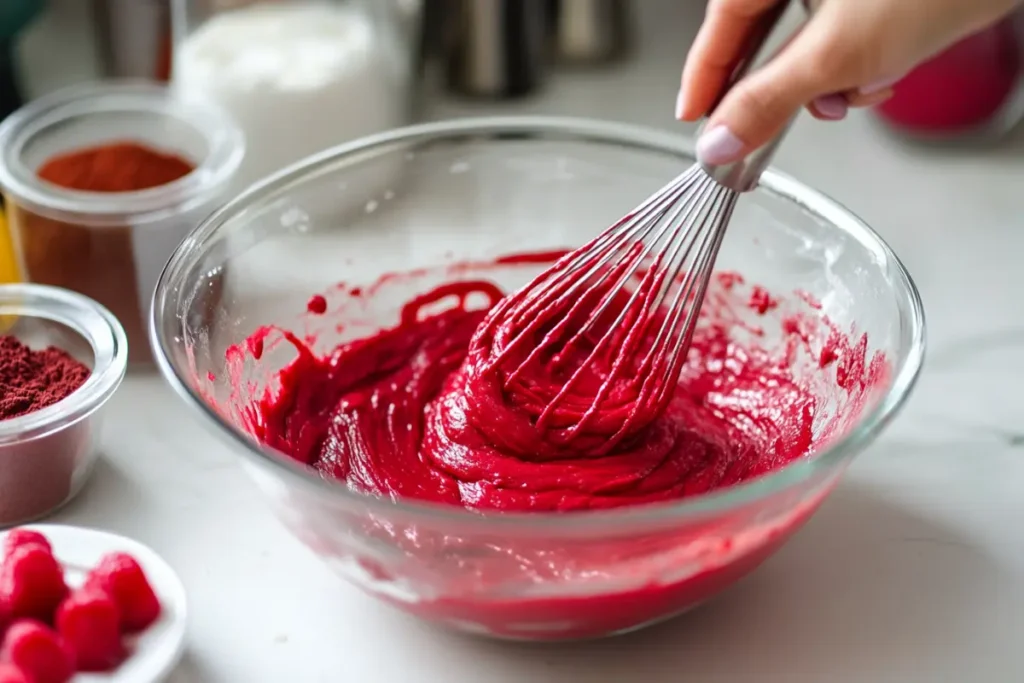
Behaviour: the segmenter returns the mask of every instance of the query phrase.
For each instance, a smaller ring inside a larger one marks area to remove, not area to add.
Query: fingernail
[[[858,90],[861,95],[870,95],[887,89],[891,87],[901,80],[903,76],[897,76],[878,80],[861,87]]]
[[[833,94],[820,97],[814,100],[813,105],[816,111],[823,117],[830,120],[840,120],[846,117],[849,107],[848,102],[844,96],[839,94]]]
[[[680,90],[677,95],[675,106],[675,118],[678,120],[683,120],[683,116],[685,109],[685,101],[684,94],[682,90]]]
[[[719,125],[702,134],[696,144],[696,152],[698,159],[705,163],[716,165],[730,163],[739,159],[742,155],[745,145],[726,125]]]

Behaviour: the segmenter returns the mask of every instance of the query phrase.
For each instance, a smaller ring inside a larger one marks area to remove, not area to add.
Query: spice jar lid
[[[50,218],[96,227],[128,223],[139,226],[194,209],[226,189],[239,167],[245,152],[244,134],[231,118],[211,101],[183,97],[167,86],[131,80],[100,82],[66,88],[26,105],[0,123],[0,187],[23,207]],[[39,179],[36,170],[50,158],[69,151],[120,141],[136,141],[158,148],[172,149],[195,163],[194,171],[171,183],[140,191],[109,193],[70,190]]]
[[[89,415],[104,404],[119,386],[126,372],[127,360],[127,342],[124,330],[114,315],[92,299],[61,288],[34,284],[0,284],[0,334],[11,335],[33,348],[52,346],[61,348],[91,368],[91,374],[84,384],[63,400],[34,412],[0,422],[0,445],[41,437],[72,424]]]

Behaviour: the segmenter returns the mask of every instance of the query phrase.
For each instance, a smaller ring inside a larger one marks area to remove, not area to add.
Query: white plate
[[[186,626],[186,596],[184,586],[172,568],[151,549],[133,540],[113,534],[91,529],[58,525],[30,525],[22,528],[32,529],[45,535],[52,545],[55,555],[65,568],[66,581],[72,589],[80,586],[88,572],[108,553],[123,552],[130,554],[139,562],[160,601],[162,609],[160,619],[142,633],[129,639],[131,654],[116,670],[108,674],[79,673],[72,679],[73,683],[153,683],[164,680],[178,663],[184,650]],[[7,531],[0,534],[0,545],[6,540]]]

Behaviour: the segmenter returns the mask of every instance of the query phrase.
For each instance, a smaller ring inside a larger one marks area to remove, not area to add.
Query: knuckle
[[[790,88],[786,88],[778,79],[753,78],[744,87],[740,88],[736,98],[739,105],[747,109],[753,114],[760,114],[761,118],[772,119],[776,118],[780,112],[793,108],[795,97]]]
[[[742,112],[748,126],[761,130],[769,129],[775,126],[778,120],[786,115],[791,105],[780,90],[772,87],[768,84],[755,82],[735,91],[733,104],[735,109]]]
[[[810,61],[802,65],[794,73],[794,78],[806,98],[831,90],[835,82],[842,79],[837,78],[837,71],[836,66],[829,58]]]
[[[735,105],[752,114],[774,110],[778,106],[768,89],[762,85],[750,84],[748,87],[738,88],[735,94]]]
[[[808,87],[823,90],[835,89],[855,84],[863,71],[869,66],[865,62],[865,42],[856,38],[848,32],[830,26],[817,33],[799,64],[798,75]]]

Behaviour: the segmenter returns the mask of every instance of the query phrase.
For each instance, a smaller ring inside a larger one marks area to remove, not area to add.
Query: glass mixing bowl
[[[170,260],[155,291],[151,333],[158,364],[171,387],[236,451],[285,524],[343,576],[372,594],[415,615],[467,631],[509,638],[540,640],[592,637],[624,632],[682,612],[731,585],[773,553],[815,510],[852,460],[887,425],[914,385],[924,354],[924,323],[920,296],[902,264],[878,235],[838,203],[775,171],[766,173],[759,188],[741,200],[717,263],[779,293],[804,292],[781,307],[830,318],[837,329],[865,331],[871,350],[886,354],[886,371],[859,408],[837,401],[821,408],[835,420],[830,438],[814,455],[735,487],[668,503],[593,512],[481,514],[423,503],[370,497],[328,480],[258,443],[244,428],[245,409],[273,383],[272,374],[296,357],[290,344],[265,345],[260,361],[238,362],[255,348],[245,340],[262,325],[290,329],[323,352],[362,329],[393,323],[403,299],[384,292],[342,327],[329,315],[307,314],[307,300],[319,292],[332,308],[337,283],[365,287],[385,273],[578,245],[623,214],[693,161],[691,143],[679,137],[615,124],[563,119],[499,118],[419,125],[356,141],[304,160],[257,185],[207,219],[183,242]],[[541,266],[535,265],[503,274],[505,287],[524,284]],[[479,276],[471,268],[451,271],[468,279]],[[736,325],[732,335],[749,335],[750,325]]]

